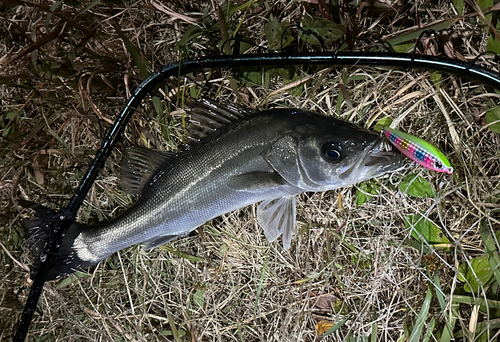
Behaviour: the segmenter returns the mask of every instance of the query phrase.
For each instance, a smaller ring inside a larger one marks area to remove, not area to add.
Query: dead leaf
[[[197,22],[198,20],[174,11],[167,7],[163,4],[155,1],[150,2],[155,8],[164,13],[170,16],[175,20],[177,19],[180,20],[184,21],[191,24]]]
[[[5,64],[6,65],[13,61],[14,61],[30,53],[31,52],[36,50],[55,39],[62,34],[66,26],[66,22],[62,26],[56,27],[53,31],[48,34],[42,36],[35,42],[20,52],[15,56],[8,60]]]
[[[43,173],[41,170],[41,168],[38,161],[38,157],[33,160],[33,165],[34,175],[37,183],[42,186],[44,185],[44,178]]]
[[[319,297],[316,301],[315,299],[313,309],[319,309],[317,310],[332,312],[333,305],[337,299],[337,297],[333,295],[329,294]]]
[[[318,335],[322,335],[323,334],[331,328],[334,324],[333,322],[325,320],[318,322],[315,327]]]

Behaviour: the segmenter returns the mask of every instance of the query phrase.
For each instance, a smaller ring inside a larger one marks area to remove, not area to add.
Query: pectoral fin
[[[259,191],[270,190],[274,188],[279,187],[286,184],[286,182],[279,174],[275,172],[257,171],[250,172],[233,176],[228,179],[227,186],[233,190],[242,191],[246,191],[255,192]]]
[[[282,234],[283,236],[283,246],[286,250],[290,248],[291,240],[295,224],[296,215],[295,196],[288,196],[280,198],[265,201],[260,204],[257,209],[257,221],[264,231],[265,236],[269,241],[273,241]]]

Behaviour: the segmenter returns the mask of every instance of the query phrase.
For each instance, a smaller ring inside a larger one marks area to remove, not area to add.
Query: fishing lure
[[[444,154],[432,145],[424,140],[400,131],[386,127],[382,128],[382,134],[399,150],[404,154],[419,164],[429,169],[439,172],[444,172],[449,174],[453,174],[453,168]]]

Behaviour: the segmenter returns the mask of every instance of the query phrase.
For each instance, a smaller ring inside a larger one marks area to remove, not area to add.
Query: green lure
[[[400,131],[386,127],[382,128],[382,134],[389,139],[390,142],[399,150],[404,154],[419,164],[429,169],[439,172],[444,172],[449,174],[453,174],[453,168],[444,154],[432,145],[424,140]]]

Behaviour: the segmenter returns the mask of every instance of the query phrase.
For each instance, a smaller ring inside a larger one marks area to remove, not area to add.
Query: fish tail
[[[25,232],[24,246],[29,249],[34,260],[31,270],[32,278],[36,273],[40,263],[40,258],[45,249],[45,245],[52,234],[54,223],[58,221],[61,214],[61,212],[50,209],[36,203],[23,200],[19,202],[22,207],[33,209],[36,213],[36,218],[31,220],[25,219],[20,222]],[[88,226],[74,222],[62,239],[55,261],[51,268],[47,271],[46,280],[51,280],[63,277],[89,266],[93,264],[79,258],[73,247],[74,239]]]

